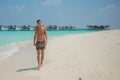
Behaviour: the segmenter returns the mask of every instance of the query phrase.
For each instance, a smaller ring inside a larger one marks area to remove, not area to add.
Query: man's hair
[[[40,18],[38,21],[37,19],[37,23],[42,21],[40,20]]]

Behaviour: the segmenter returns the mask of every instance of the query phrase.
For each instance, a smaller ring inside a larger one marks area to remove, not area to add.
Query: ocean
[[[24,46],[32,42],[33,41],[34,31],[0,31],[0,56],[4,56],[5,57],[10,56],[15,52],[19,50],[19,47]],[[75,30],[73,31],[47,31],[48,37],[49,39],[56,36],[60,36],[65,35],[72,34],[85,33],[96,32],[96,30]]]

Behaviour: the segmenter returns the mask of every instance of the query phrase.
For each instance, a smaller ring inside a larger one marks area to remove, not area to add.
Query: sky
[[[87,25],[110,25],[111,28],[120,28],[120,0],[0,0],[0,25],[36,25],[36,20],[41,18],[43,25],[53,25],[66,26],[64,25],[70,26],[70,25],[79,27],[80,28],[86,28]]]

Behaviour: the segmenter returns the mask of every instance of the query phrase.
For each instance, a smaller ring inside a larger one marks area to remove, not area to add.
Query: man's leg
[[[42,49],[41,52],[42,52],[41,57],[41,67],[44,59],[44,49]]]
[[[41,63],[40,54],[40,50],[37,50],[37,55],[38,67],[39,70]]]

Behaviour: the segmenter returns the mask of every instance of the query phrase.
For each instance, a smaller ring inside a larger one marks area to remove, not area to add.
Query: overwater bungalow
[[[8,30],[8,26],[0,26],[0,30],[4,30],[2,31],[7,30]]]
[[[47,30],[51,30],[52,31],[57,30],[55,31],[64,30],[76,30],[76,27],[74,26],[62,26],[52,25],[54,26],[50,25],[48,27],[47,25]]]
[[[22,27],[20,26],[16,26],[15,30],[17,31],[22,30]]]
[[[0,25],[0,30],[4,30],[15,31],[21,30],[24,31],[28,31],[35,30],[33,29],[37,26],[29,26],[31,25],[25,26],[27,25],[19,26],[14,25],[12,26],[13,25],[5,26]],[[49,31],[53,31],[66,30],[76,30],[76,27],[74,26],[62,26],[52,25],[48,25],[50,26],[46,26],[47,30]],[[43,26],[44,26],[44,25],[43,24]]]
[[[35,29],[35,27],[34,26],[30,26],[29,29],[30,31],[31,29],[31,31]]]

